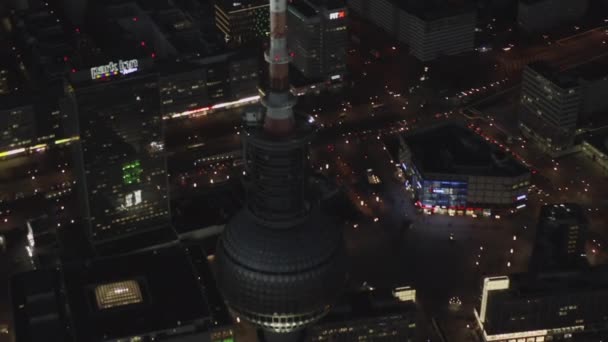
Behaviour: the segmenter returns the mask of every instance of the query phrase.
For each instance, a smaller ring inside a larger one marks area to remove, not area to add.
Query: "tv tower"
[[[340,228],[321,212],[308,190],[310,186],[309,145],[313,131],[308,122],[294,115],[293,109],[295,101],[290,91],[288,72],[290,58],[287,47],[287,0],[270,0],[270,46],[265,56],[269,66],[269,83],[263,94],[264,117],[248,121],[243,137],[247,198],[246,205],[227,225],[218,244],[217,255],[217,280],[228,306],[233,314],[261,328],[267,341],[297,341],[302,329],[324,316],[344,286],[346,277],[344,269],[344,247]]]

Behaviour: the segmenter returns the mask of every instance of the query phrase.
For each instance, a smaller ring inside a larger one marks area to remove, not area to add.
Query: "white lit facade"
[[[589,331],[601,331],[607,327],[605,318],[607,294],[603,291],[575,288],[556,292],[553,284],[550,280],[545,284],[530,284],[523,285],[507,276],[485,278],[483,282],[482,296],[479,306],[475,308],[474,312],[483,342],[538,342],[567,340],[579,333]],[[557,276],[555,283],[564,281]],[[527,291],[529,285],[535,290]]]

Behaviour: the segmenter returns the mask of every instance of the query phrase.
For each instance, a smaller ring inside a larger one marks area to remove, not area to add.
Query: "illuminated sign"
[[[130,193],[125,196],[124,208],[128,208],[139,204],[142,202],[142,194],[141,190],[137,190],[131,193]]]
[[[117,62],[119,63],[111,62],[105,65],[94,67],[90,69],[91,77],[93,79],[97,79],[104,78],[120,74],[125,75],[138,71],[138,60],[136,59],[126,61],[120,60]]]
[[[339,12],[330,13],[329,18],[330,20],[334,20],[344,18],[346,17],[346,12],[344,11],[337,11]]]
[[[139,160],[134,161],[129,163],[124,164],[122,168],[123,173],[122,175],[124,184],[127,185],[141,182],[141,175],[143,171],[141,164]]]

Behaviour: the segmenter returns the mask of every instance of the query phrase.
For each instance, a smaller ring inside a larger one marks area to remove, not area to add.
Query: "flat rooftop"
[[[563,89],[573,88],[579,85],[578,80],[574,73],[570,72],[563,72],[556,68],[552,67],[544,61],[540,61],[529,64],[528,67],[556,85]]]
[[[252,7],[266,6],[270,5],[268,0],[244,0],[240,1],[226,0],[218,0],[214,3],[220,7],[228,12],[240,10]]]
[[[352,292],[348,292],[342,296],[336,305],[335,304],[330,313],[316,324],[321,325],[365,319],[376,318],[399,315],[414,317],[418,311],[415,302],[411,301],[403,302],[394,297],[391,289],[374,289],[373,291],[361,290]]]
[[[584,140],[585,141],[599,151],[608,157],[608,130],[602,130],[600,131],[594,132],[587,136]]]
[[[67,325],[66,313],[62,304],[60,290],[60,279],[59,272],[55,270],[39,270],[14,275],[10,281],[10,292],[16,341],[23,342],[69,341],[70,337]]]
[[[580,205],[573,203],[565,203],[561,204],[557,204],[545,205],[541,207],[540,218],[541,223],[544,222],[550,223],[552,222],[556,222],[559,224],[560,221],[575,222],[579,222],[582,224],[587,222],[587,219],[584,210]]]
[[[317,13],[316,9],[311,6],[307,1],[303,0],[294,0],[289,3],[289,8],[296,11],[297,12],[306,18],[316,17]]]
[[[63,272],[67,301],[70,309],[76,340],[95,342],[128,337],[156,331],[164,331],[195,323],[200,326],[211,324],[211,315],[192,263],[185,248],[177,246],[160,249],[154,249],[135,254],[94,260],[87,263],[74,264],[65,266]]]
[[[608,291],[608,267],[604,265],[593,268],[577,271],[552,272],[544,273],[526,273],[510,275],[510,292],[512,296],[540,296],[547,297],[551,295],[558,295],[563,294],[572,295],[579,293],[588,291],[590,292],[599,290]]]
[[[306,0],[310,3],[316,7],[319,8],[323,7],[331,11],[331,10],[344,9],[346,6],[346,1],[344,0]]]
[[[394,0],[395,5],[405,11],[423,20],[435,20],[448,17],[475,11],[475,8],[470,1],[466,0],[462,1],[438,0],[426,0],[422,1],[418,0]]]
[[[488,142],[474,132],[465,127],[455,124],[448,123],[410,134],[406,133],[402,137],[411,150],[414,164],[422,174],[431,173],[456,174],[460,175],[506,177],[517,177],[530,171],[510,155]]]
[[[590,62],[584,64],[572,70],[575,75],[585,80],[590,81],[595,81],[603,79],[608,79],[608,57],[601,57],[603,58],[596,59]]]

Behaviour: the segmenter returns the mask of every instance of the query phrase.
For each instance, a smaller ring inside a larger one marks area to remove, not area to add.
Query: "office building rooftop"
[[[45,340],[64,341],[69,334],[75,341],[114,341],[135,336],[163,334],[203,333],[217,326],[229,324],[229,317],[220,299],[211,297],[219,296],[208,268],[206,256],[199,247],[172,246],[163,248],[156,248],[132,254],[64,265],[61,270],[37,271],[18,275],[13,278],[11,287],[14,306],[17,342],[36,342]],[[210,306],[208,298],[215,304]]]
[[[550,222],[569,221],[574,221],[584,223],[588,221],[584,213],[584,209],[580,205],[571,203],[561,204],[547,205],[542,207],[540,217],[541,223],[545,222],[550,223]]]
[[[157,249],[127,256],[95,260],[87,264],[69,266],[64,270],[65,288],[77,339],[84,341],[101,341],[113,338],[135,336],[153,331],[162,331],[176,328],[196,321],[200,324],[210,324],[210,312],[199,285],[191,262],[188,258],[185,250],[177,247]]]
[[[474,132],[462,126],[454,124],[445,124],[411,134],[404,135],[403,139],[409,147],[412,153],[412,158],[421,173],[448,173],[479,176],[517,176],[528,172],[527,168],[508,154],[495,147]]]
[[[591,133],[584,140],[604,155],[608,155],[608,130],[602,130]]]
[[[529,64],[528,67],[544,77],[546,79],[555,84],[559,87],[563,89],[571,88],[575,87],[579,85],[577,78],[571,73],[567,72],[563,72],[556,68],[553,68],[545,62],[541,61]]]

